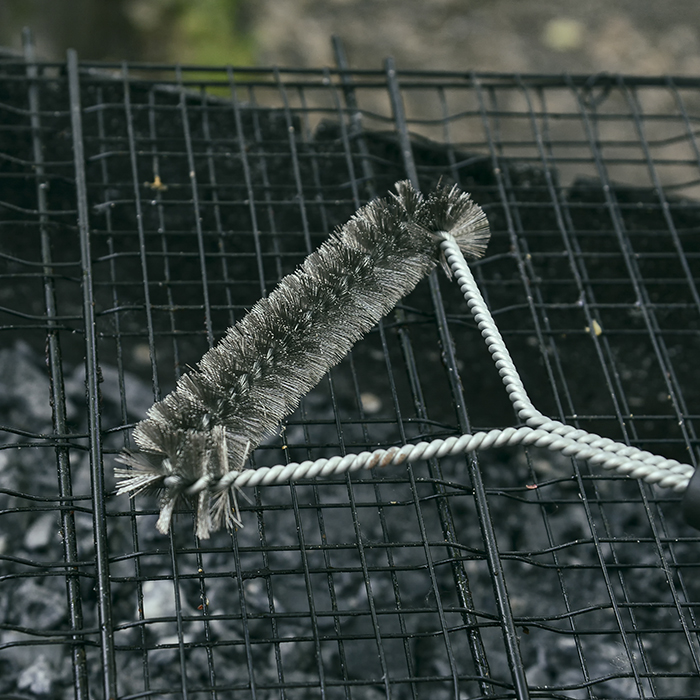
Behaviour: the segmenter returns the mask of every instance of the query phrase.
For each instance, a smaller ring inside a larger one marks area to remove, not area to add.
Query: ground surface
[[[691,75],[700,74],[700,3],[682,0],[671,3],[625,0],[612,3],[600,0],[575,3],[570,0],[419,0],[378,2],[357,0],[293,0],[283,3],[273,0],[259,2],[253,19],[261,63],[276,62],[287,65],[318,65],[332,62],[328,41],[329,34],[339,34],[344,40],[353,68],[377,68],[382,57],[393,54],[400,68],[463,69],[534,72],[625,72],[641,74],[676,73]]]
[[[393,54],[400,68],[593,73],[602,71],[647,74],[700,75],[700,3],[690,0],[663,3],[652,0],[590,0],[578,3],[562,0],[201,0],[196,13],[176,0],[3,0],[0,4],[0,44],[18,47],[21,26],[32,25],[43,57],[61,59],[71,46],[85,59],[178,60],[203,63],[244,61],[259,65],[310,66],[333,65],[330,36],[337,33],[344,41],[352,68],[379,68],[384,57]],[[219,14],[224,18],[229,40],[221,37]],[[214,52],[216,42],[226,48]]]

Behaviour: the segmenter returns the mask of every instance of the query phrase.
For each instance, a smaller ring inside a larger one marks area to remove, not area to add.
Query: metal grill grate
[[[156,534],[154,498],[115,498],[111,473],[115,453],[128,444],[128,429],[235,320],[363,203],[409,175],[427,190],[443,179],[471,192],[490,217],[493,233],[488,255],[472,268],[536,406],[556,419],[695,465],[697,456],[700,242],[699,80],[413,72],[349,70],[337,45],[338,68],[321,70],[233,69],[80,63],[71,51],[65,64],[36,63],[29,43],[23,58],[6,54],[0,63],[0,689],[4,697],[215,698],[691,698],[700,695],[698,538],[682,521],[675,495],[535,448],[514,448],[343,478],[251,490],[240,531],[197,542],[189,513],[180,514],[168,538]],[[514,412],[458,289],[434,274],[373,331],[305,400],[281,433],[254,453],[254,466],[305,459],[515,424]]]

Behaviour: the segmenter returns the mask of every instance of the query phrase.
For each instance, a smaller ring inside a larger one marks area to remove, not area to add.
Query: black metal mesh
[[[114,497],[111,469],[132,425],[223,332],[361,204],[409,176],[427,190],[441,179],[469,190],[489,215],[494,235],[486,257],[472,268],[537,408],[557,419],[692,464],[697,456],[700,242],[699,80],[446,73],[347,70],[340,49],[334,70],[242,70],[79,63],[71,52],[65,64],[36,64],[8,56],[0,64],[0,691],[11,697],[316,698],[691,698],[700,695],[698,537],[680,518],[677,495],[537,449],[511,448],[348,477],[250,490],[240,531],[197,542],[189,512],[179,515],[168,538],[155,532],[156,499]],[[434,273],[310,393],[280,434],[255,451],[253,465],[266,465],[516,424],[516,417],[457,287]]]

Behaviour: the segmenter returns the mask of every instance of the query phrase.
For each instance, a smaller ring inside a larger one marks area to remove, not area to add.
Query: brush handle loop
[[[562,423],[545,416],[534,407],[507,348],[456,240],[449,232],[440,232],[442,252],[484,339],[511,401],[520,419],[526,422],[527,426],[482,432],[398,447],[305,462],[243,470],[231,476],[229,485],[252,486],[311,478],[317,475],[329,476],[364,469],[468,453],[492,447],[523,445],[532,445],[560,452],[567,456],[588,461],[597,466],[683,493],[695,471],[693,467]]]

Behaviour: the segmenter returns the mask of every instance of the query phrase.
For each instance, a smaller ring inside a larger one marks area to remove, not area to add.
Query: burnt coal
[[[263,107],[254,100],[271,87],[251,76],[240,102],[183,89],[153,75],[131,80],[86,69],[79,74],[84,164],[76,169],[67,72],[48,66],[36,82],[26,80],[26,65],[9,62],[0,77],[0,262],[4,279],[0,289],[0,694],[17,697],[161,696],[391,698],[518,697],[513,679],[522,671],[534,698],[691,698],[700,695],[695,615],[698,602],[697,537],[682,521],[676,495],[535,449],[511,449],[343,478],[251,490],[242,501],[244,529],[197,542],[188,509],[178,513],[170,536],[156,533],[157,495],[114,497],[113,458],[128,442],[129,428],[224,331],[362,203],[406,177],[405,145],[397,132],[360,129],[344,110],[309,127],[310,108]],[[696,445],[698,321],[692,281],[698,276],[700,209],[691,199],[581,176],[564,185],[556,168],[411,135],[410,145],[422,188],[455,181],[486,210],[494,233],[488,253],[473,269],[537,408],[557,418],[686,462]],[[299,411],[252,456],[258,466],[514,424],[514,415],[486,349],[457,289],[444,279],[435,290],[425,281],[305,398]],[[84,260],[86,231],[77,227],[82,172],[91,256]],[[518,637],[511,646],[504,637],[508,614]],[[456,364],[442,341],[446,328],[455,347]],[[493,586],[496,574],[506,583],[505,601]],[[85,325],[86,307],[95,311],[95,326]],[[492,119],[510,117],[494,107]]]

